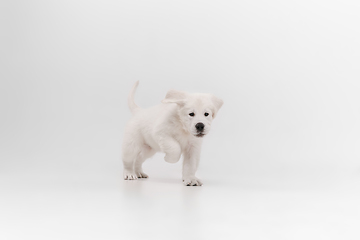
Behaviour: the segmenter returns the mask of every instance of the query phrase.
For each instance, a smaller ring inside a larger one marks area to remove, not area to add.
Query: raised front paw
[[[178,162],[181,156],[181,154],[166,154],[164,158],[166,162],[170,163],[174,163]]]
[[[187,186],[202,186],[203,183],[200,181],[201,180],[195,177],[184,177],[183,180],[184,185]]]

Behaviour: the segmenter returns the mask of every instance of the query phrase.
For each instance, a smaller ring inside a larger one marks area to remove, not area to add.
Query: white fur
[[[224,102],[213,95],[200,93],[194,94],[173,90],[168,91],[166,96],[162,103],[153,107],[147,109],[143,109],[137,106],[134,101],[134,95],[139,82],[136,82],[128,97],[128,103],[133,116],[128,123],[126,127],[122,148],[122,156],[124,167],[124,180],[134,180],[138,178],[146,178],[149,176],[143,172],[142,165],[144,161],[152,156],[157,152],[161,152],[165,153],[165,161],[172,163],[178,162],[182,154],[183,156],[183,181],[186,186],[201,186],[202,183],[195,175],[199,163],[202,141],[202,137],[208,133],[213,119]],[[201,137],[195,126],[199,121],[205,125]],[[194,113],[196,116],[190,116],[189,113]],[[210,113],[206,117],[204,113]]]

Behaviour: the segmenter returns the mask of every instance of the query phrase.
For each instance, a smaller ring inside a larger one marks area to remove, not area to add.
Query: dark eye
[[[193,113],[189,113],[189,115],[192,117],[196,115],[192,112]]]
[[[206,112],[204,115],[207,116],[210,114]]]

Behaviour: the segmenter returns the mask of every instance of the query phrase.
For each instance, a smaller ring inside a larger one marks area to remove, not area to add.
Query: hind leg
[[[136,153],[129,151],[125,151],[123,154],[123,164],[124,168],[123,173],[124,180],[135,180],[137,179],[137,175],[135,173],[134,169],[135,161],[137,157],[138,153]]]
[[[142,165],[145,161],[147,159],[151,157],[155,154],[155,152],[152,148],[147,145],[144,144],[142,148],[141,149],[140,153],[137,158],[135,162],[134,169],[135,173],[138,178],[148,178],[148,175],[144,173],[143,168],[142,170]]]
[[[136,161],[139,157],[141,152],[142,146],[141,142],[138,139],[140,138],[134,137],[134,134],[125,134],[125,135],[122,147],[122,157],[124,169],[123,172],[123,176],[125,180],[135,180],[138,178],[136,173],[135,172],[135,165]]]
[[[146,146],[143,142],[125,141],[124,140],[123,149],[123,158],[122,156],[124,168],[123,176],[125,180],[135,180],[138,178],[146,178],[149,176],[143,172],[142,165],[145,160],[149,158],[155,154],[155,151],[147,145]]]

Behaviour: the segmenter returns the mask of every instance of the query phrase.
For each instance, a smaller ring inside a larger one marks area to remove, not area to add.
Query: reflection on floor
[[[186,187],[182,185],[179,171],[163,173],[151,168],[147,171],[151,178],[134,181],[122,181],[120,171],[114,171],[107,174],[100,174],[95,171],[93,175],[76,173],[7,173],[0,176],[0,239],[106,239],[170,239],[335,239],[360,239],[360,174],[356,172],[336,172],[336,174],[298,172],[283,174],[269,174],[243,173],[236,176],[211,176],[211,174],[201,176],[205,184],[201,187]]]

